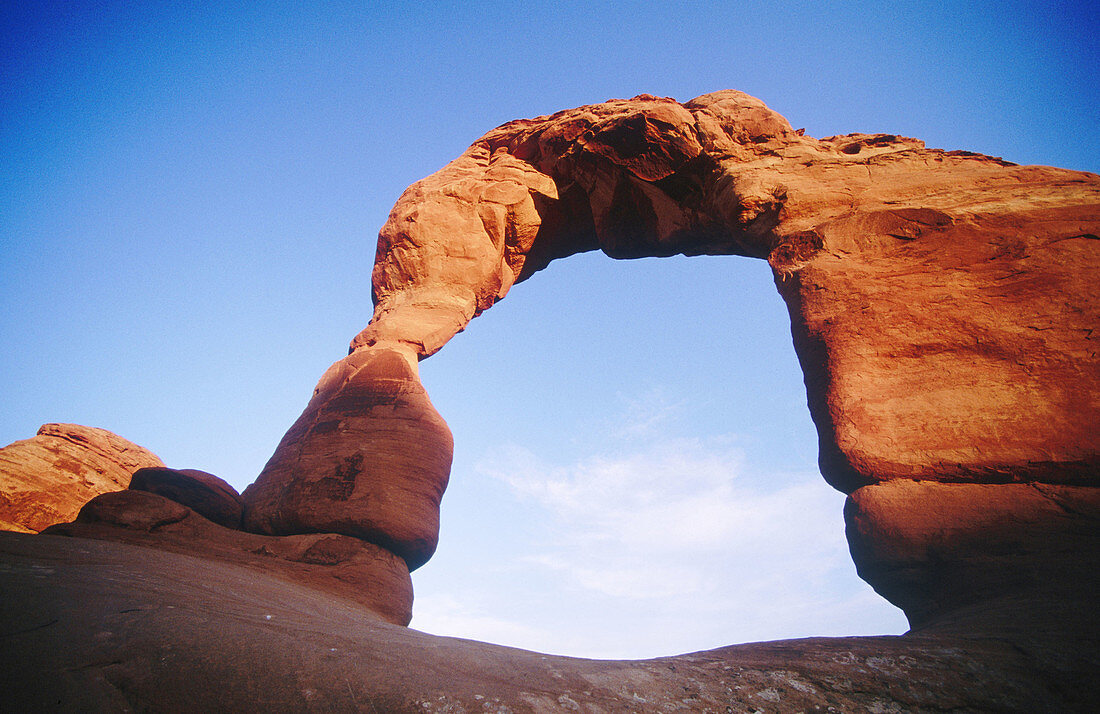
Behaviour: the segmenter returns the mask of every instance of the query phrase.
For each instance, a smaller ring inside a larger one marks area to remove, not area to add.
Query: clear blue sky
[[[1100,171],[1100,26],[1095,3],[821,3],[773,2],[155,3],[23,1],[0,6],[0,443],[30,437],[44,421],[69,421],[108,428],[158,453],[171,466],[209,470],[244,489],[308,399],[315,381],[370,318],[370,273],[376,232],[403,187],[445,164],[485,131],[507,120],[644,92],[685,100],[719,88],[738,88],[762,99],[812,136],[879,130],[922,138],[932,147],[979,151],[1019,162]],[[456,452],[438,556],[416,574],[416,627],[550,651],[595,656],[646,656],[777,637],[901,631],[902,617],[855,578],[843,540],[839,497],[816,475],[816,446],[784,311],[764,263],[733,258],[616,262],[595,254],[563,260],[519,287],[421,368],[423,381],[456,436]]]

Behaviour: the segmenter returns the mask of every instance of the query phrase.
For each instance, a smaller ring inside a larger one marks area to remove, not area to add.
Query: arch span
[[[821,473],[848,495],[848,536],[860,573],[918,624],[1052,573],[1063,588],[1085,560],[1063,557],[1050,573],[1051,554],[1086,547],[1092,528],[1070,514],[1095,508],[1100,456],[1100,375],[1094,331],[1100,323],[1100,176],[1044,167],[1025,167],[969,152],[928,149],[918,140],[887,134],[853,134],[814,140],[749,95],[724,90],[685,103],[644,95],[508,123],[478,139],[461,157],[404,191],[380,232],[372,282],[375,313],[349,350],[322,378],[309,404],[246,495],[246,527],[263,533],[339,532],[379,543],[417,567],[430,557],[437,539],[439,502],[450,470],[451,435],[419,384],[416,367],[512,288],[556,258],[598,248],[614,258],[733,253],[767,260],[791,317],[794,345],[804,372],[810,413],[818,429]]]

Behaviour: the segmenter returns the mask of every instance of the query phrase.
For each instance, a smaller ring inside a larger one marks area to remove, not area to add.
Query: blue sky
[[[403,187],[445,164],[485,131],[507,120],[644,92],[685,100],[722,87],[747,90],[814,136],[875,130],[919,137],[933,147],[979,151],[1019,162],[1100,171],[1098,12],[1090,3],[809,3],[743,2],[223,3],[19,2],[0,7],[0,402],[0,443],[28,437],[45,421],[67,421],[105,427],[153,450],[172,466],[212,471],[242,489],[253,479],[327,367],[370,318],[370,269],[376,233]],[[614,261],[592,253],[558,262],[519,287],[422,366],[422,380],[456,436],[456,455],[438,555],[415,575],[415,627],[566,654],[624,657],[666,654],[756,639],[902,631],[905,621],[856,578],[843,541],[839,496],[816,474],[816,443],[782,305],[763,262],[732,258]]]

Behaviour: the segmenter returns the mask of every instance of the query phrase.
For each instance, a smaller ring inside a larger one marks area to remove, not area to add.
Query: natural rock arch
[[[372,283],[375,311],[369,326],[353,340],[349,356],[332,365],[259,478],[245,493],[245,528],[266,534],[341,533],[382,545],[416,568],[431,556],[437,539],[439,501],[449,478],[451,434],[418,382],[416,366],[521,281],[559,257],[598,248],[615,258],[684,254],[734,254],[767,259],[787,308],[819,440],[821,473],[850,497],[846,511],[850,546],[862,576],[921,626],[978,607],[987,616],[1003,598],[1055,598],[1087,607],[1094,549],[1100,433],[1100,379],[1093,331],[1100,321],[1100,177],[1066,170],[1019,166],[977,154],[926,149],[921,141],[890,135],[853,134],[817,140],[806,136],[754,98],[727,90],[686,102],[643,96],[508,123],[479,139],[459,158],[405,191],[380,232]]]

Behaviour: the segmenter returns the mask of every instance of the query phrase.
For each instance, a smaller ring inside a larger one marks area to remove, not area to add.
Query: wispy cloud
[[[675,433],[676,407],[648,394],[635,410],[629,405],[618,426],[592,440],[602,448],[577,458],[540,454],[517,444],[502,445],[483,456],[475,470],[482,498],[507,515],[500,541],[486,540],[487,547],[471,559],[455,598],[448,603],[418,600],[415,626],[432,631],[565,654],[611,657],[652,656],[747,641],[803,636],[895,632],[904,628],[903,619],[855,578],[843,534],[842,495],[829,488],[817,473],[765,473],[752,465],[735,437],[684,438],[660,434]],[[493,588],[509,596],[494,597]]]
[[[638,395],[617,395],[623,407],[620,414],[608,424],[607,435],[612,439],[627,441],[658,436],[664,433],[669,424],[675,423],[685,406],[685,400],[672,398],[664,388],[654,387]]]
[[[796,571],[799,578],[819,576],[846,555],[840,525],[839,500],[808,473],[806,482],[772,489],[755,481],[745,482],[743,452],[725,443],[688,438],[653,442],[641,450],[613,455],[597,455],[566,466],[546,462],[519,446],[504,447],[481,463],[482,472],[506,484],[519,499],[537,503],[545,512],[551,529],[544,549],[527,560],[555,570],[585,587],[618,597],[659,598],[706,589],[727,592],[730,578],[743,582],[774,575],[776,560],[783,558],[783,570]]]

